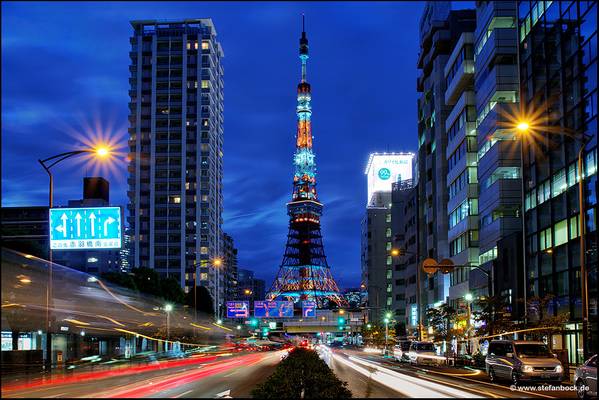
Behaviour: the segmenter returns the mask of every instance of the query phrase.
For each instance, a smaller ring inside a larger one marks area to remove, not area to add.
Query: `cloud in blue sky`
[[[322,223],[326,255],[341,286],[357,286],[360,282],[360,221],[364,213],[366,184],[363,172],[370,151],[415,151],[417,145],[416,106],[416,63],[418,52],[418,20],[424,4],[417,2],[306,2],[257,3],[207,2],[51,2],[2,2],[2,205],[41,205],[47,201],[47,178],[36,160],[75,148],[98,127],[118,137],[126,153],[129,74],[130,20],[151,19],[212,18],[225,53],[225,125],[224,166],[225,230],[232,235],[239,250],[239,267],[253,269],[270,284],[281,262],[287,233],[286,201],[290,198],[293,168],[291,162],[294,149],[296,87],[301,72],[297,55],[301,12],[305,13],[310,49],[307,77],[313,88],[313,127],[320,199],[326,204]],[[56,204],[81,197],[83,175],[89,172],[81,164],[66,162],[56,172]],[[123,161],[113,171],[103,171],[111,183],[111,202],[116,205],[126,205],[126,166]]]

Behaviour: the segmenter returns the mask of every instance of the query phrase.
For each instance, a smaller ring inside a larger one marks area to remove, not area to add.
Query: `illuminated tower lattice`
[[[295,174],[293,180],[293,188],[292,201],[286,204],[290,220],[287,244],[279,272],[267,296],[270,299],[292,300],[296,303],[302,301],[316,301],[319,308],[328,308],[336,306],[346,306],[347,302],[340,296],[338,288],[331,274],[324,251],[320,226],[323,205],[318,200],[316,189],[316,175],[315,156],[312,149],[311,116],[311,92],[310,85],[306,80],[306,68],[308,56],[308,41],[304,28],[300,40],[299,54],[302,70],[301,81],[298,85],[297,104],[297,118],[296,151],[294,157]]]

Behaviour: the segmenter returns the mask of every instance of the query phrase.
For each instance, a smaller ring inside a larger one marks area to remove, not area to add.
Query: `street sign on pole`
[[[422,263],[422,268],[427,274],[431,275],[435,273],[438,269],[438,265],[437,261],[431,258],[426,258]]]
[[[455,266],[452,260],[450,259],[442,259],[439,263],[439,268],[443,274],[445,274],[453,271]]]
[[[120,207],[94,207],[92,208],[54,208],[49,210],[50,240],[50,249],[55,250],[109,249],[122,247],[122,232],[121,211]]]

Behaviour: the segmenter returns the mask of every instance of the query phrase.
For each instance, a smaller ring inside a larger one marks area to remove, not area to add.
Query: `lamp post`
[[[466,301],[467,305],[467,329],[466,333],[467,339],[467,350],[468,354],[471,354],[470,338],[471,322],[471,303],[473,300],[473,295],[470,293],[466,293],[464,297]]]
[[[388,325],[390,321],[390,317],[391,317],[390,313],[386,313],[385,316],[384,320],[385,326],[385,341],[384,352],[384,356],[387,356],[388,352],[387,345],[388,347]]]
[[[217,318],[220,320],[221,305],[220,302],[221,301],[220,296],[220,268],[219,268],[222,264],[222,259],[220,258],[215,258],[212,262],[213,267],[217,268],[216,269],[216,293],[215,300],[216,298]]]
[[[165,313],[166,311],[166,318],[167,338],[167,342],[166,346],[168,347],[168,342],[170,339],[170,313],[173,309],[173,308],[172,304],[166,304],[164,307]]]
[[[527,133],[530,127],[529,123],[522,121],[515,126],[520,132],[520,164],[521,186],[521,216],[522,242],[523,289],[523,306],[524,304],[523,316],[524,324],[526,325],[528,321],[527,290],[527,278],[526,255],[526,235],[525,202],[526,187],[525,183],[524,164],[524,143],[525,133]]]
[[[109,149],[105,147],[100,147],[96,148],[90,148],[61,153],[44,159],[38,159],[39,163],[48,175],[49,179],[49,192],[48,203],[49,211],[53,206],[53,192],[54,180],[51,168],[65,160],[78,155],[87,154],[94,154],[100,157],[107,157],[110,153]],[[53,287],[52,283],[53,277],[53,256],[50,244],[51,230],[50,223],[48,226],[48,240],[49,244],[48,253],[48,281],[46,293],[46,353],[45,368],[48,373],[52,365],[51,325],[50,316],[50,301],[52,297],[52,293]]]

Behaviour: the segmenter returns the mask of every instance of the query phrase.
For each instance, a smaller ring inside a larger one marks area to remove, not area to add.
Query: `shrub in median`
[[[351,398],[351,392],[346,388],[347,384],[338,379],[324,361],[320,359],[315,351],[301,348],[296,348],[279,364],[272,375],[263,383],[258,385],[252,392],[254,398],[304,398],[308,399],[317,398]]]

